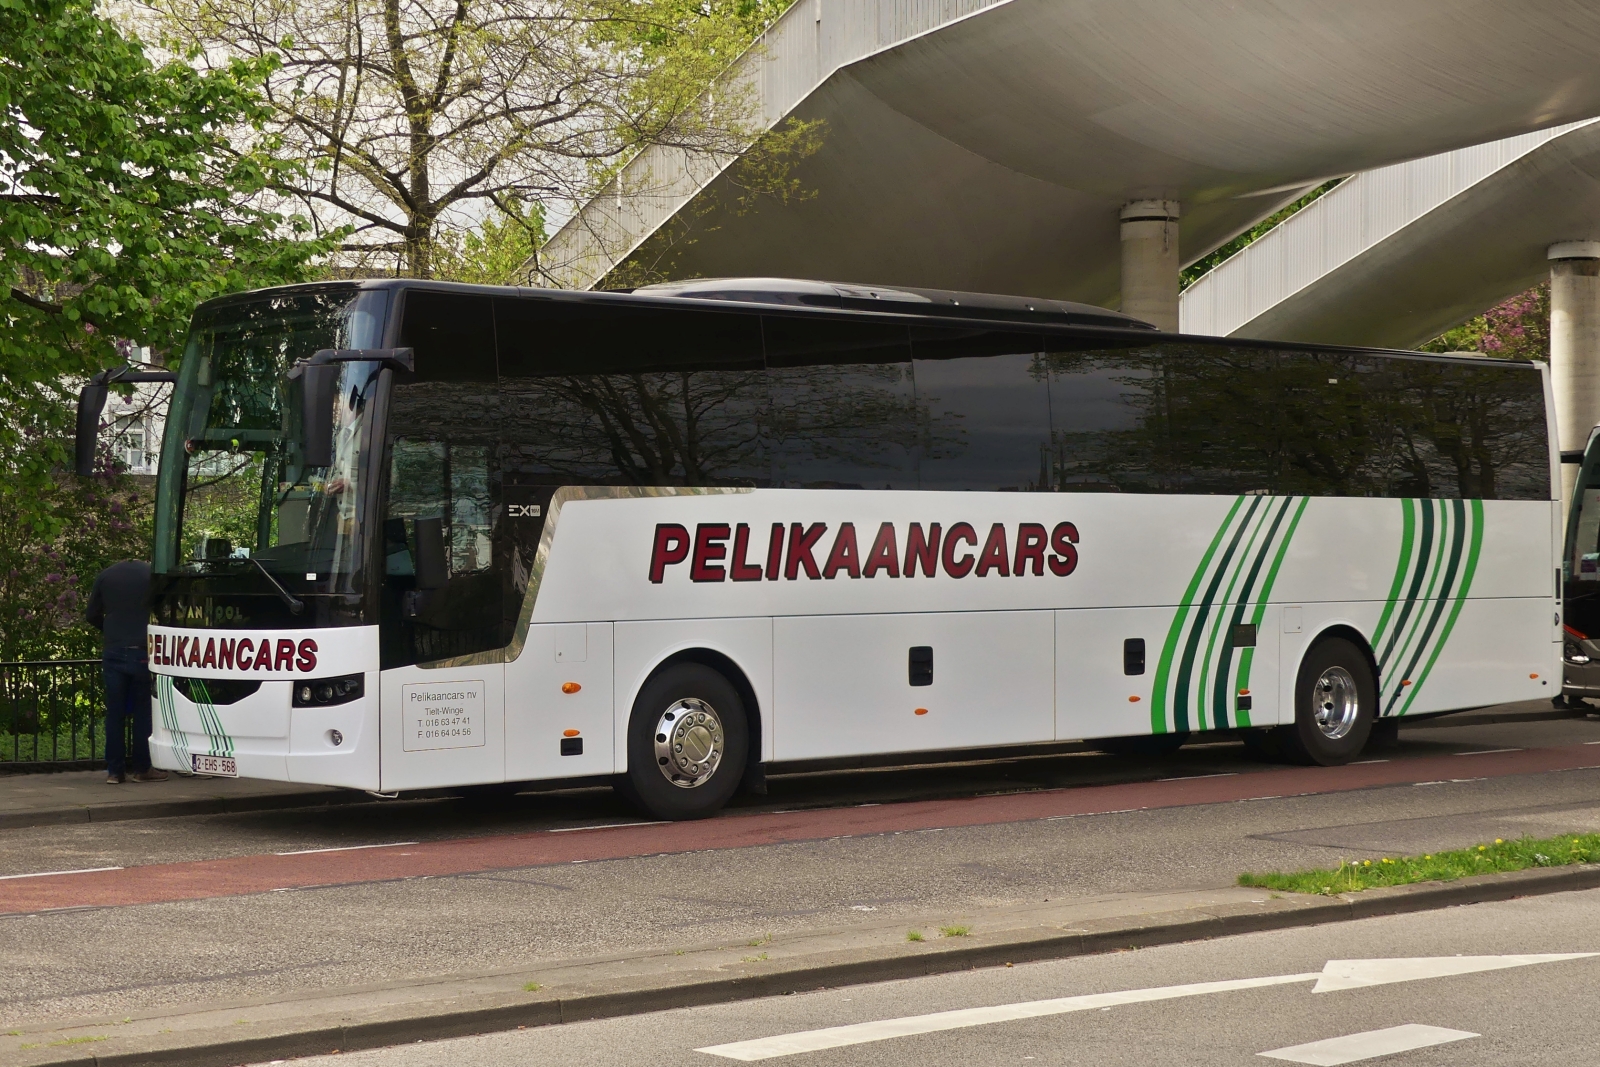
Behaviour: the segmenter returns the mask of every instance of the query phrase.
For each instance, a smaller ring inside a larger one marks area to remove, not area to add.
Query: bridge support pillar
[[[1551,266],[1551,313],[1550,334],[1552,382],[1560,447],[1565,452],[1584,448],[1591,428],[1600,422],[1600,241],[1569,241],[1551,245],[1547,251]],[[1575,464],[1562,464],[1562,498],[1570,507],[1578,469]]]
[[[1121,210],[1121,311],[1167,331],[1177,331],[1179,324],[1179,203],[1171,200],[1141,200],[1128,203]]]

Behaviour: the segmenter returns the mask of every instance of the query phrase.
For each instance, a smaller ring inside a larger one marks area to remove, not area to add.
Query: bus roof
[[[684,305],[731,310],[729,304],[749,304],[784,313],[885,317],[1016,327],[1053,327],[1052,332],[1113,335],[1133,331],[1154,341],[1158,338],[1234,345],[1247,348],[1292,348],[1321,351],[1355,351],[1440,362],[1485,363],[1501,366],[1532,366],[1533,360],[1511,360],[1474,353],[1439,353],[1308,342],[1290,343],[1241,337],[1165,334],[1147,322],[1101,307],[1061,300],[899,286],[876,286],[797,279],[752,277],[692,280],[654,284],[633,289],[595,291],[488,285],[413,278],[375,278],[321,281],[265,288],[213,298],[199,305],[196,313],[267,297],[336,290],[422,290],[552,302],[624,306],[656,306]]]

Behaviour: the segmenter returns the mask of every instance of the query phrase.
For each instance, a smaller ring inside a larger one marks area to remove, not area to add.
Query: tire
[[[629,771],[620,784],[621,792],[639,809],[653,818],[676,821],[705,818],[719,811],[739,787],[746,766],[749,732],[745,706],[736,689],[720,672],[699,663],[676,663],[659,671],[645,683],[634,704],[627,737]]]
[[[1190,733],[1183,732],[1122,737],[1103,739],[1094,743],[1100,751],[1117,756],[1144,758],[1157,758],[1175,754],[1190,738]]]
[[[1280,734],[1284,755],[1296,763],[1327,766],[1346,764],[1357,757],[1366,745],[1375,720],[1377,693],[1371,669],[1365,653],[1348,639],[1333,637],[1318,641],[1302,660],[1295,687],[1295,724]]]

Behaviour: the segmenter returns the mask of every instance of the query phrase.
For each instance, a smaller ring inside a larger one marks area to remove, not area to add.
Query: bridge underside
[[[674,214],[690,236],[657,261],[667,277],[757,274],[1026,293],[1116,306],[1120,297],[1118,211],[1129,200],[1162,199],[1181,203],[1181,259],[1190,262],[1323,179],[1600,114],[1600,9],[1585,0],[1552,0],[1536,5],[1440,0],[1358,0],[1333,6],[1314,0],[1243,0],[1226,6],[1182,0],[1008,0],[956,17],[953,0],[800,0],[781,18],[749,73],[769,125],[789,116],[826,121],[824,146],[792,174],[813,198],[734,211],[726,173],[707,184],[683,179],[646,221],[619,224],[608,249],[590,239],[608,205],[592,203],[554,238],[543,257],[561,284],[595,285]],[[647,153],[636,168],[661,173],[686,170]]]

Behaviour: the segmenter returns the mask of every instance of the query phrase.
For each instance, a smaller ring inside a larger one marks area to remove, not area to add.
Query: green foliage
[[[0,539],[0,660],[94,657],[100,653],[99,635],[82,620],[89,589],[96,574],[112,561],[147,557],[150,542],[153,486],[150,479],[136,479],[116,473],[106,455],[96,476],[85,479],[57,471],[23,493],[0,493],[0,527],[9,533]],[[41,455],[50,443],[34,436],[29,443],[35,454],[22,461],[47,466]]]
[[[449,280],[490,285],[528,285],[527,266],[545,238],[543,205],[535,203],[521,210],[514,202],[507,206],[518,215],[498,208],[475,229],[464,232],[446,231],[437,236],[434,257],[436,277]]]
[[[1344,179],[1340,178],[1325,183],[1269,216],[1182,270],[1180,277],[1180,286],[1185,289],[1199,278],[1267,233],[1291,216],[1338,185]]]
[[[1471,351],[1506,359],[1549,361],[1549,326],[1550,314],[1548,282],[1502,301],[1484,313],[1424,344],[1421,350],[1434,352]]]
[[[422,277],[501,277],[507,273],[497,258],[523,240],[537,247],[546,206],[588,200],[646,147],[664,145],[689,157],[720,157],[743,149],[756,135],[748,120],[751,87],[726,78],[734,63],[788,0],[480,0],[310,0],[265,4],[244,0],[150,0],[165,29],[210,56],[246,57],[251,63],[282,60],[266,85],[273,112],[267,128],[282,138],[287,154],[310,161],[307,175],[276,184],[279,191],[304,203],[318,218],[350,224],[336,267],[345,273],[400,273]],[[494,230],[508,221],[538,222],[523,230]]]
[[[1472,875],[1544,867],[1600,862],[1600,834],[1578,834],[1539,839],[1527,837],[1514,841],[1496,840],[1490,844],[1420,856],[1342,861],[1337,869],[1321,869],[1294,873],[1240,874],[1238,885],[1309,894],[1332,895],[1378,887],[1429,881],[1449,881]]]
[[[105,456],[98,476],[82,482],[62,471],[70,450],[77,382],[99,368],[122,363],[130,345],[176,350],[197,302],[222,293],[303,278],[324,243],[298,240],[305,223],[252,206],[252,198],[294,172],[294,165],[275,156],[276,142],[261,133],[267,114],[258,87],[274,67],[270,59],[233,62],[204,74],[180,58],[153,63],[140,42],[95,13],[91,0],[0,0],[0,448],[0,622],[0,656],[33,658],[95,654],[98,636],[79,622],[90,581],[108,563],[149,554],[149,490],[118,474]]]
[[[0,495],[13,517],[46,538],[62,528],[62,516],[51,508],[53,471],[66,459],[65,425],[56,414],[74,391],[71,380],[122,360],[118,344],[176,348],[196,303],[220,293],[303,277],[321,244],[294,240],[304,224],[249,205],[252,196],[287,177],[294,165],[274,156],[275,142],[257,134],[268,114],[256,89],[274,66],[271,60],[237,61],[204,74],[179,59],[153,64],[141,43],[96,14],[90,0],[0,0],[0,391]]]

